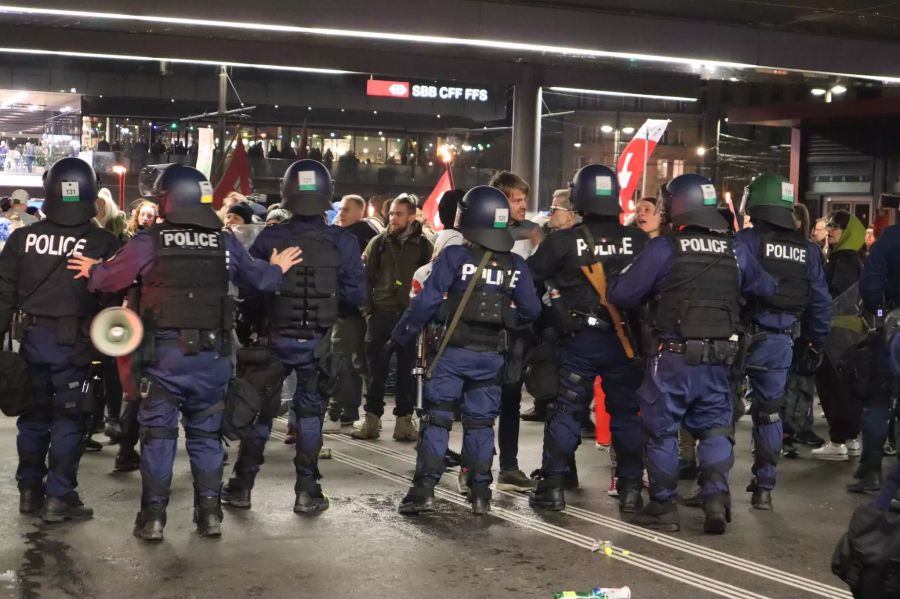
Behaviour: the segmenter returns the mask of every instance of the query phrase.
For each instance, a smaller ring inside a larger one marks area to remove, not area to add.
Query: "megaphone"
[[[131,353],[139,347],[143,339],[144,329],[141,319],[134,311],[124,307],[109,307],[98,313],[91,322],[90,331],[90,338],[95,348],[102,354],[112,357],[120,357]]]

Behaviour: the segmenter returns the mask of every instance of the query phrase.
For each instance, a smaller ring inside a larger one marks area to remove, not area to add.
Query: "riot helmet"
[[[159,201],[159,215],[168,222],[176,224],[197,226],[208,229],[220,229],[224,225],[213,209],[213,189],[206,177],[197,169],[177,164],[173,164],[164,170],[155,184],[155,194]]]
[[[786,178],[776,174],[767,174],[756,177],[745,190],[746,198],[745,210],[752,218],[767,222],[778,227],[794,231],[796,225],[793,214],[794,198],[794,187]]]
[[[513,246],[514,241],[509,231],[510,217],[510,209],[508,200],[505,194],[498,189],[488,186],[476,186],[467,192],[460,201],[456,219],[455,228],[460,231],[465,239],[493,251],[504,252],[510,251]]]
[[[332,208],[333,194],[333,181],[327,168],[321,163],[315,160],[303,159],[295,162],[288,167],[284,174],[281,186],[281,206],[296,215],[303,216],[313,216],[325,213]]]
[[[674,178],[660,190],[662,211],[664,218],[674,226],[698,226],[711,230],[724,231],[728,229],[728,223],[718,211],[718,201],[715,187],[709,179],[697,174],[685,174]]]
[[[45,174],[43,183],[44,189],[44,200],[42,209],[48,220],[59,225],[72,226],[86,223],[97,215],[96,201],[98,192],[97,177],[92,167],[81,158],[67,157],[56,161]]]
[[[578,170],[570,184],[572,205],[575,211],[583,215],[617,216],[621,213],[620,196],[620,188],[616,173],[608,167],[598,164],[589,164]]]

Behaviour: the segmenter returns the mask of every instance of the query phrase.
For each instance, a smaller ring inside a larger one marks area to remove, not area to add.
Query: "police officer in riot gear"
[[[573,208],[584,217],[583,225],[550,234],[527,262],[536,281],[551,281],[558,293],[551,294],[552,307],[561,339],[559,350],[559,389],[555,400],[549,407],[550,415],[545,427],[542,464],[538,484],[529,501],[533,507],[555,510],[564,510],[564,477],[580,441],[581,425],[592,401],[594,379],[600,375],[606,396],[606,408],[611,417],[612,442],[616,452],[620,511],[632,514],[642,507],[642,476],[641,435],[637,391],[640,381],[613,323],[613,317],[604,306],[590,278],[592,265],[602,265],[603,276],[615,275],[628,265],[647,242],[647,237],[641,230],[620,225],[619,186],[615,171],[597,164],[583,167],[576,173],[571,186]]]
[[[755,509],[768,510],[772,508],[771,491],[775,486],[776,465],[782,449],[783,424],[781,419],[789,369],[792,361],[794,340],[818,348],[830,330],[831,300],[821,262],[821,252],[796,229],[793,213],[794,197],[793,185],[783,177],[773,174],[763,174],[752,181],[747,189],[746,209],[754,226],[735,234],[735,247],[745,245],[748,253],[755,255],[762,267],[778,282],[778,293],[764,298],[755,298],[746,306],[750,323],[746,366],[752,408],[754,452],[753,478],[747,490],[752,493],[751,503]]]
[[[224,398],[231,371],[230,350],[233,308],[228,292],[228,281],[274,291],[282,282],[282,274],[301,261],[297,247],[271,253],[270,263],[252,259],[234,236],[222,231],[222,225],[212,208],[212,188],[202,173],[192,168],[172,164],[156,181],[162,222],[137,235],[112,259],[101,264],[85,258],[70,260],[70,269],[77,271],[76,278],[88,277],[91,291],[114,292],[130,287],[136,279],[140,287],[139,312],[145,328],[140,381],[141,468],[143,487],[141,509],[136,518],[134,534],[147,541],[162,541],[178,434],[178,415],[182,413],[194,484],[194,521],[201,536],[220,536],[222,515],[220,497],[224,455],[220,434]]]
[[[41,511],[42,520],[49,522],[92,517],[93,511],[83,505],[76,490],[78,465],[83,449],[90,414],[85,414],[82,407],[92,352],[87,330],[90,320],[99,307],[97,297],[89,292],[86,282],[72,280],[64,265],[68,256],[87,256],[97,259],[108,259],[119,248],[115,236],[89,222],[96,214],[97,178],[91,166],[78,158],[65,158],[54,163],[45,176],[43,209],[47,220],[14,230],[0,255],[0,332],[7,332],[13,312],[18,309],[14,333],[21,343],[21,354],[27,363],[33,391],[34,408],[19,417],[17,443],[19,462],[16,477],[20,493],[20,513],[31,514]]]
[[[467,192],[459,204],[457,226],[467,243],[463,245],[446,247],[439,255],[421,293],[414,298],[392,333],[389,345],[401,345],[411,341],[440,308],[447,311],[438,317],[447,324],[441,343],[431,361],[426,377],[416,471],[413,485],[399,506],[399,513],[409,515],[433,511],[434,488],[444,471],[444,460],[456,402],[462,400],[463,444],[461,462],[468,475],[468,499],[476,516],[486,513],[490,508],[494,435],[493,428],[500,406],[500,374],[508,331],[522,322],[532,321],[540,315],[540,307],[531,276],[522,258],[512,253],[513,239],[509,232],[509,205],[505,195],[494,187],[478,186]]]
[[[729,366],[737,352],[742,293],[766,297],[776,292],[775,281],[765,273],[745,245],[735,246],[726,234],[727,224],[717,209],[717,192],[709,180],[694,173],[674,178],[663,188],[661,202],[664,215],[673,228],[673,235],[652,239],[626,270],[610,284],[608,298],[614,305],[629,309],[649,300],[651,349],[643,383],[639,389],[640,415],[644,432],[644,459],[650,478],[650,502],[634,517],[634,523],[671,532],[681,528],[676,506],[678,474],[677,435],[681,422],[700,441],[698,449],[706,533],[722,534],[731,516],[728,474],[733,464],[732,437],[732,405],[730,397]]]
[[[329,503],[319,484],[318,455],[322,445],[322,422],[327,401],[320,389],[324,374],[319,368],[321,353],[326,349],[330,331],[342,309],[354,310],[365,302],[364,273],[357,239],[343,228],[326,224],[322,215],[332,207],[333,181],[326,167],[317,161],[305,159],[291,164],[284,174],[281,188],[282,206],[294,215],[288,222],[268,227],[261,232],[249,250],[251,256],[262,257],[277,249],[292,246],[301,248],[305,262],[289,271],[279,293],[258,297],[247,287],[241,286],[242,310],[247,321],[255,323],[260,345],[267,346],[286,372],[296,371],[298,385],[293,399],[297,432],[295,464],[296,475],[294,512],[311,513],[327,510]],[[261,418],[249,435],[243,437],[232,475],[224,491],[223,500],[230,507],[247,509],[251,507],[251,490],[264,459],[264,449],[272,428],[272,418]]]
[[[890,422],[896,416],[892,411],[893,392],[896,387],[896,380],[900,375],[900,312],[900,225],[894,225],[884,229],[871,248],[859,281],[859,289],[865,315],[870,319],[878,320],[879,313],[884,319],[881,335],[870,335],[868,355],[857,356],[857,362],[868,362],[867,392],[859,395],[863,403],[862,426],[862,453],[854,482],[848,485],[848,491],[860,493],[875,493],[882,487],[882,449],[889,432]],[[880,496],[880,505],[886,506],[894,497],[894,491],[883,491]],[[894,471],[891,475],[893,482],[885,481],[886,485],[891,484],[895,492],[900,476],[900,471]]]

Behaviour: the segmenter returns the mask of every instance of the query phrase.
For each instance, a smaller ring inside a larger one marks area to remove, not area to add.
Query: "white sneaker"
[[[324,433],[341,433],[341,424],[340,420],[331,420],[330,418],[326,417],[323,422],[322,431]]]
[[[821,447],[811,451],[811,456],[815,459],[834,461],[845,461],[849,460],[848,453],[848,447],[844,444],[835,444],[830,441]]]
[[[847,451],[847,455],[851,457],[857,457],[861,455],[861,442],[857,439],[852,439],[847,441],[846,445]]]

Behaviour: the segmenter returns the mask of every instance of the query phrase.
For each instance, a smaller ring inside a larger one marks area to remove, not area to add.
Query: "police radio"
[[[141,344],[144,333],[144,328],[141,320],[137,313],[127,308],[118,306],[107,308],[98,313],[91,322],[90,331],[90,338],[95,348],[102,354],[112,357],[120,357],[134,352]]]

